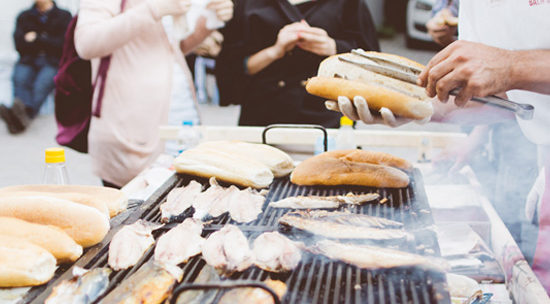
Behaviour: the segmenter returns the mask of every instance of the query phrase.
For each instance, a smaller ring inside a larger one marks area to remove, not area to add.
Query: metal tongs
[[[359,61],[342,55],[338,57],[341,61],[356,65],[369,71],[406,82],[417,86],[417,79],[422,70],[414,66],[408,66],[381,56],[375,53],[368,53],[361,49],[352,50],[352,53],[369,60]],[[513,112],[519,117],[524,120],[532,120],[534,113],[534,106],[527,104],[522,104],[496,96],[493,95],[485,97],[473,97],[472,100],[478,102],[486,104]],[[455,96],[459,93],[459,89],[455,89],[450,92],[451,95]]]

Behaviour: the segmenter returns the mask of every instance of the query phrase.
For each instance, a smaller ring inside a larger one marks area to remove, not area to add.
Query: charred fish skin
[[[98,268],[90,270],[81,275],[77,275],[71,279],[63,282],[53,288],[52,292],[45,302],[45,304],[63,304],[67,303],[78,304],[88,304],[92,303],[102,295],[106,291],[109,284],[109,276],[112,271],[106,267],[104,268]]]
[[[136,272],[126,279],[103,299],[98,303],[109,304],[160,304],[170,295],[174,284],[179,280],[164,268],[155,262],[151,261],[144,265]]]
[[[202,192],[203,186],[196,181],[192,180],[187,186],[179,188],[174,189],[168,194],[166,202],[160,205],[161,215],[161,222],[166,223],[176,221],[184,214],[186,210],[190,208],[196,196]]]

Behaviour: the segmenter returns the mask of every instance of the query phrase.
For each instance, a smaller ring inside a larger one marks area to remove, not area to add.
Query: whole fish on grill
[[[295,243],[286,237],[277,232],[266,232],[256,238],[253,244],[254,249],[253,250],[255,258],[255,264],[259,267],[267,271],[274,272],[284,272],[292,270],[301,262],[301,251]]]
[[[372,193],[356,195],[352,193],[345,194],[347,195],[327,196],[298,196],[290,197],[274,202],[272,202],[268,205],[273,208],[282,208],[305,209],[334,209],[339,207],[343,204],[356,205],[361,205],[365,203],[377,200],[380,196],[376,193]]]
[[[248,243],[248,240],[239,228],[233,225],[226,225],[223,228],[209,236],[203,245],[202,254],[205,261],[210,265],[214,267],[223,274],[230,274],[236,271],[243,271],[252,265],[254,260],[253,255]]]
[[[104,298],[99,302],[105,304],[160,304],[170,295],[175,283],[181,281],[183,272],[176,273],[178,271],[169,270],[161,265],[151,260],[145,264],[138,270],[129,277],[125,279],[112,291]]]
[[[109,283],[109,276],[112,271],[108,267],[89,270],[85,270],[81,268],[76,267],[73,271],[73,279],[63,281],[53,288],[52,292],[49,297],[45,300],[45,304],[63,304],[67,303],[76,304],[87,304],[92,303],[107,290]]]
[[[339,260],[356,266],[363,269],[385,269],[398,267],[415,266],[420,266],[435,269],[441,269],[441,267],[426,257],[402,251],[386,248],[371,246],[351,244],[347,244],[329,240],[323,240],[316,243],[314,247],[309,249],[314,253],[323,255],[334,260]]]
[[[294,211],[286,214],[278,220],[280,224],[301,230],[310,233],[332,239],[382,240],[389,240],[406,239],[413,236],[401,229],[389,229],[389,227],[399,228],[399,223],[385,219],[366,215],[340,212],[316,211]]]
[[[274,302],[272,295],[263,289],[262,288],[248,287],[242,288],[235,288],[225,293],[224,294],[218,303],[219,304],[233,304],[237,303],[258,304],[273,304]],[[268,279],[269,280],[264,281],[265,285],[273,290],[277,296],[281,299],[283,298],[286,292],[287,288],[286,284],[280,281]]]
[[[161,222],[166,223],[170,222],[174,220],[190,207],[198,194],[202,193],[202,185],[196,181],[192,180],[187,186],[173,189],[168,195],[166,202],[160,205],[161,215]]]
[[[192,218],[188,218],[182,223],[173,228],[159,238],[154,253],[154,259],[158,262],[166,264],[177,265],[188,261],[189,258],[201,253],[203,244],[205,240],[201,235],[203,227],[203,223]]]
[[[150,246],[154,244],[154,239],[151,232],[163,226],[164,225],[152,223],[142,220],[138,220],[133,224],[122,227],[113,237],[109,246],[109,250],[108,263],[111,268],[116,271],[123,269],[126,269],[136,264]]]
[[[210,290],[203,290],[200,289],[196,290],[189,290],[181,293],[178,297],[176,301],[177,304],[197,304],[212,303],[219,291],[214,289]],[[211,283],[217,281],[219,281],[219,277],[215,269],[206,263],[201,270],[197,277],[192,283],[197,284]]]

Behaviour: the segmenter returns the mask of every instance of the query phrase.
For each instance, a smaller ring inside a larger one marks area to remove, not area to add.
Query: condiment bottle
[[[63,148],[47,148],[45,151],[45,168],[43,177],[42,182],[44,184],[69,184],[69,180],[65,160],[65,153]]]

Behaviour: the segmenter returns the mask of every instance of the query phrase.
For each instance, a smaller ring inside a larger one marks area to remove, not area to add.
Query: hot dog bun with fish
[[[0,188],[0,197],[5,196],[46,196],[63,199],[90,206],[95,208],[111,217],[115,216],[127,208],[128,201],[127,197],[122,191],[112,188],[98,186],[78,185],[19,185]]]
[[[45,249],[30,242],[20,238],[5,236],[0,236],[0,287],[20,287],[41,285],[49,281],[54,275],[56,268],[56,259]]]
[[[363,96],[368,103],[369,109],[378,111],[383,107],[390,109],[397,116],[418,120],[427,119],[433,115],[433,107],[423,88],[413,84],[370,71],[354,64],[340,60],[339,56],[357,62],[365,62],[376,65],[377,63],[358,55],[351,53],[332,55],[320,63],[317,77],[309,79],[306,86],[308,93],[331,100],[338,100],[338,96],[344,96],[352,100],[356,96]],[[389,54],[374,52],[365,52],[416,68],[423,69],[423,65],[403,57]]]
[[[350,185],[364,186],[384,188],[403,188],[408,186],[409,182],[409,177],[405,172],[397,168],[383,163],[380,159],[395,159],[388,163],[401,166],[405,168],[411,168],[405,161],[390,155],[384,156],[376,153],[359,150],[340,150],[323,153],[308,159],[298,165],[291,175],[291,182],[300,185],[320,185],[327,186]]]

